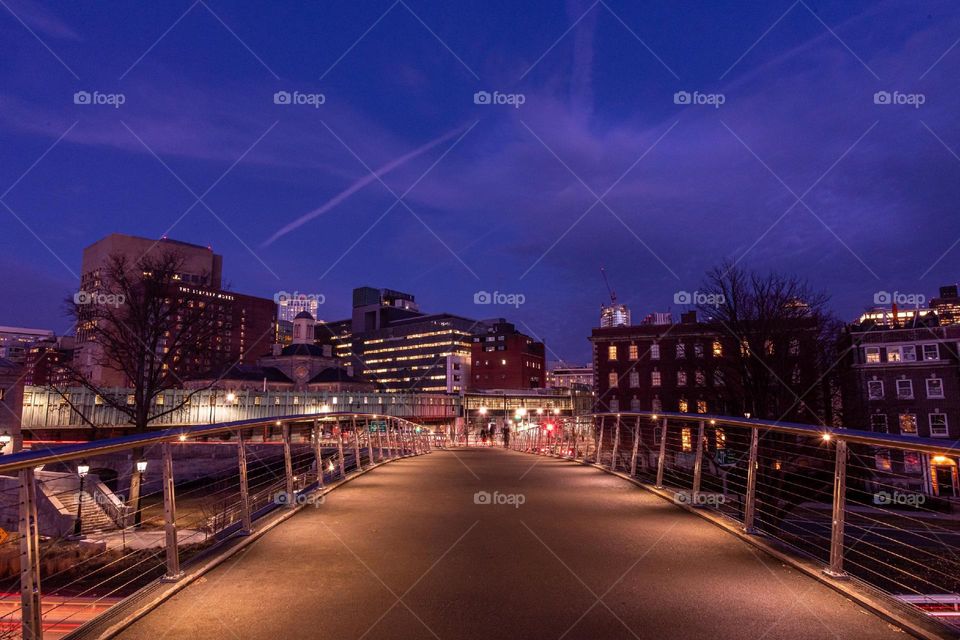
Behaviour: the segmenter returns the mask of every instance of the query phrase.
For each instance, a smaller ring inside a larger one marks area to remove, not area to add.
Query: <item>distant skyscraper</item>
[[[626,326],[631,326],[631,321],[630,310],[626,305],[622,304],[601,305],[600,324],[600,328],[608,328]]]
[[[960,324],[960,297],[957,285],[948,285],[940,288],[940,295],[930,301],[930,307],[936,311],[941,326]]]
[[[292,323],[296,316],[305,311],[311,314],[312,317],[317,318],[318,316],[319,301],[318,296],[298,293],[282,294],[277,297],[277,312],[278,320]]]

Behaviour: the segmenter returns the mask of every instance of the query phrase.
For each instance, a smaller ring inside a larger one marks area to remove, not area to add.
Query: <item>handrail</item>
[[[737,418],[711,414],[664,412],[623,411],[619,412],[599,412],[584,414],[584,417],[646,417],[654,420],[663,418],[694,423],[705,421],[713,425],[723,425],[748,428],[756,428],[785,433],[815,437],[822,437],[826,434],[833,438],[842,439],[852,443],[946,455],[960,455],[960,445],[956,444],[952,440],[887,434],[844,428],[825,427],[791,422],[771,421],[749,418]]]
[[[338,418],[363,418],[392,420],[404,425],[416,427],[421,425],[407,419],[380,413],[342,412],[327,412],[320,414],[296,414],[189,427],[179,427],[119,437],[19,452],[0,457],[0,475],[31,468],[48,463],[74,460],[168,442],[178,442],[184,439],[203,437],[263,426],[275,426],[284,423],[315,420],[323,422]]]

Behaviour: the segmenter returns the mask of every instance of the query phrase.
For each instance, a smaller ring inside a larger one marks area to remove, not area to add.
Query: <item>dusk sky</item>
[[[631,306],[635,322],[651,311],[679,311],[673,293],[696,290],[708,268],[730,258],[751,268],[799,274],[832,296],[831,307],[844,319],[854,318],[882,290],[934,295],[939,286],[960,280],[960,118],[960,6],[955,2],[753,2],[569,0],[565,3],[504,0],[226,3],[220,0],[148,3],[0,1],[0,324],[70,330],[62,300],[77,288],[81,249],[112,231],[209,245],[224,256],[224,279],[238,292],[271,297],[280,290],[324,294],[321,319],[347,317],[352,287],[368,285],[412,292],[425,310],[452,312],[475,318],[505,316],[548,344],[548,359],[589,360],[588,336],[608,295],[599,271],[604,265],[620,300]],[[523,294],[522,307],[474,305],[475,291]],[[479,90],[522,104],[475,104]],[[98,99],[122,104],[74,104],[80,90]],[[275,92],[285,92],[307,104],[275,104]],[[675,104],[678,91],[708,104]]]

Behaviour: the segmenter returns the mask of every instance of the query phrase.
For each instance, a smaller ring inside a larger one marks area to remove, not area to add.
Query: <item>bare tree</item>
[[[136,433],[144,432],[156,420],[183,409],[195,394],[212,385],[191,390],[174,402],[157,403],[157,398],[167,390],[182,387],[183,378],[209,368],[212,363],[212,344],[219,332],[218,319],[206,301],[181,289],[181,277],[184,261],[178,251],[149,253],[135,261],[122,254],[110,255],[88,287],[90,291],[80,291],[67,302],[68,313],[76,321],[78,355],[63,367],[67,385],[84,387],[92,392],[106,405],[127,416]],[[135,465],[144,452],[139,448],[133,452],[130,498],[132,504],[138,504],[140,475]],[[96,425],[72,402],[65,388],[54,386],[56,390],[98,437]],[[132,391],[132,398],[111,388],[115,385],[127,387]],[[141,521],[137,512],[134,520]]]

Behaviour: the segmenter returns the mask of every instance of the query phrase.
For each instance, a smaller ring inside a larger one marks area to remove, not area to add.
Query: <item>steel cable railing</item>
[[[960,480],[957,473],[960,448],[953,442],[816,426],[694,414],[623,412],[598,414],[566,423],[541,446],[545,433],[538,425],[524,432],[512,448],[525,452],[555,455],[559,444],[565,457],[627,475],[667,493],[679,504],[715,513],[739,524],[748,534],[761,536],[821,565],[825,574],[837,579],[850,579],[886,594],[918,612],[931,614],[940,624],[958,623],[951,633],[960,632]],[[569,455],[568,442],[574,442],[575,455]]]
[[[14,454],[0,458],[0,512],[13,516],[7,526],[17,532],[5,539],[0,532],[0,637],[41,638],[45,629],[57,636],[80,629],[112,606],[161,579],[171,581],[182,577],[181,567],[205,556],[230,536],[249,534],[257,522],[275,511],[322,503],[315,491],[386,460],[428,452],[432,444],[422,427],[402,418],[369,414],[311,414],[179,429]],[[25,567],[14,563],[26,557]]]

